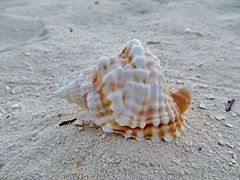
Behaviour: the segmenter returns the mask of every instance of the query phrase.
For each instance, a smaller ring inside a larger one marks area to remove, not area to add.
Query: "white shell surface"
[[[154,142],[159,142],[161,138],[170,143],[174,136],[179,136],[179,129],[183,128],[179,110],[171,96],[171,93],[168,89],[161,69],[160,62],[151,52],[149,49],[145,49],[139,40],[133,39],[127,43],[125,47],[122,51],[119,56],[115,56],[109,59],[101,57],[92,77],[92,80],[79,82],[62,91],[64,95],[69,101],[81,105],[99,118],[94,121],[97,125],[102,126],[102,129],[107,132],[115,132],[123,134],[126,138],[133,137],[140,141],[146,139],[150,139]],[[192,89],[190,85],[185,86],[190,89]]]

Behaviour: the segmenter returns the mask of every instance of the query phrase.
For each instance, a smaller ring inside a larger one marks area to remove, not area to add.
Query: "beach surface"
[[[236,0],[185,0],[181,1],[175,0],[100,0],[96,1],[74,0],[1,0],[0,5],[0,179],[134,179],[223,179],[240,180],[240,2]],[[169,143],[162,141],[155,145],[151,141],[139,142],[133,139],[125,139],[120,135],[104,133],[100,128],[85,122],[83,127],[78,127],[71,123],[59,126],[61,122],[78,118],[78,107],[54,96],[54,92],[60,88],[76,80],[83,74],[89,74],[101,56],[111,57],[118,54],[128,41],[136,37],[160,59],[169,88],[175,90],[188,81],[193,84],[193,101],[190,109],[185,113],[186,129],[182,136]],[[235,99],[234,103],[230,111],[226,111],[227,102]]]

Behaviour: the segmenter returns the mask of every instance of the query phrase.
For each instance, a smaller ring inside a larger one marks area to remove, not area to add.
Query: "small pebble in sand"
[[[160,41],[147,41],[147,44],[151,45],[156,44],[160,44]]]
[[[82,164],[81,160],[75,160],[75,164],[77,167],[81,165]]]
[[[233,112],[232,111],[232,115],[231,113],[232,117],[237,117],[237,113]]]
[[[39,116],[43,117],[47,115],[45,113],[40,113],[42,114]]]
[[[85,129],[82,127],[78,127],[78,131],[83,131]]]
[[[84,126],[84,122],[82,120],[78,119],[73,123],[75,126],[82,127]]]
[[[74,149],[75,153],[76,152],[80,151],[78,149]]]
[[[199,108],[202,109],[206,109],[206,105],[205,104],[201,102],[199,105]]]
[[[212,95],[208,95],[207,94],[206,99],[211,100],[215,99],[216,98]]]
[[[234,127],[233,126],[232,124],[226,123],[224,125],[230,128]]]
[[[231,144],[227,143],[226,145],[231,148],[233,149],[235,147]]]
[[[189,28],[186,28],[185,31],[185,33],[191,33],[193,31]]]
[[[178,86],[179,84],[182,85],[184,84],[184,82],[180,80],[178,80],[177,83]]]
[[[194,144],[190,141],[186,141],[185,145],[188,147],[192,147],[193,145]]]
[[[224,141],[223,142],[220,138],[217,143],[222,146],[225,144]]]
[[[189,28],[186,28],[185,31],[185,33],[189,34],[193,34],[199,36],[199,37],[203,36],[203,34],[199,32],[195,31],[193,31]]]
[[[222,115],[217,115],[214,117],[218,120],[224,120],[226,118]]]
[[[20,109],[21,107],[21,105],[19,104],[14,104],[12,107],[13,111],[15,109]]]
[[[25,56],[29,56],[32,55],[28,52],[24,52],[24,53]]]
[[[201,89],[207,89],[209,87],[205,84],[200,84],[199,87]],[[199,78],[201,78],[200,76]],[[197,77],[197,76],[196,75],[196,77]]]
[[[77,173],[75,172],[70,173],[73,175],[77,175]]]

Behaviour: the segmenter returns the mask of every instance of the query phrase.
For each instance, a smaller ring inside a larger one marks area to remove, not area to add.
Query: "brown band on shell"
[[[116,122],[112,121],[107,123],[111,123],[111,124],[113,128],[113,132],[116,133],[124,135],[128,132],[131,132],[131,138],[132,138],[136,139],[139,132],[141,132],[144,136],[144,138],[145,140],[152,139],[150,138],[156,136],[153,132],[153,129],[156,133],[157,131],[157,135],[160,139],[163,139],[165,135],[169,135],[173,137],[177,135],[177,131],[180,131],[182,126],[183,126],[183,118],[180,118],[175,121],[176,122],[171,121],[171,122],[165,125],[161,123],[160,123],[158,127],[154,127],[152,124],[148,124],[142,129],[138,127],[137,127],[133,129],[127,126],[119,126]]]

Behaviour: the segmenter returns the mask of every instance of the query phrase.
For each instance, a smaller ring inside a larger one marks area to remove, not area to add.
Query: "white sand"
[[[236,0],[203,0],[197,2],[193,0],[178,1],[158,0],[100,0],[96,5],[94,1],[76,0],[1,0],[0,5],[0,179],[149,179],[240,179],[240,52],[240,2]],[[130,38],[138,38],[158,56],[165,70],[166,78],[171,88],[175,89],[186,81],[192,82],[194,86],[192,106],[185,115],[187,125],[185,133],[174,142],[170,143],[163,142],[156,144],[125,139],[121,136],[113,134],[105,134],[98,128],[85,125],[82,129],[71,124],[59,127],[59,122],[77,117],[76,113],[77,107],[52,96],[53,92],[67,83],[77,79],[84,71],[86,72],[97,63],[97,58],[103,55],[107,56],[116,55]],[[232,112],[222,111],[227,100],[236,99]],[[160,41],[160,44],[147,44],[148,41]],[[201,102],[205,109],[198,108]],[[61,117],[57,116],[60,112]]]

